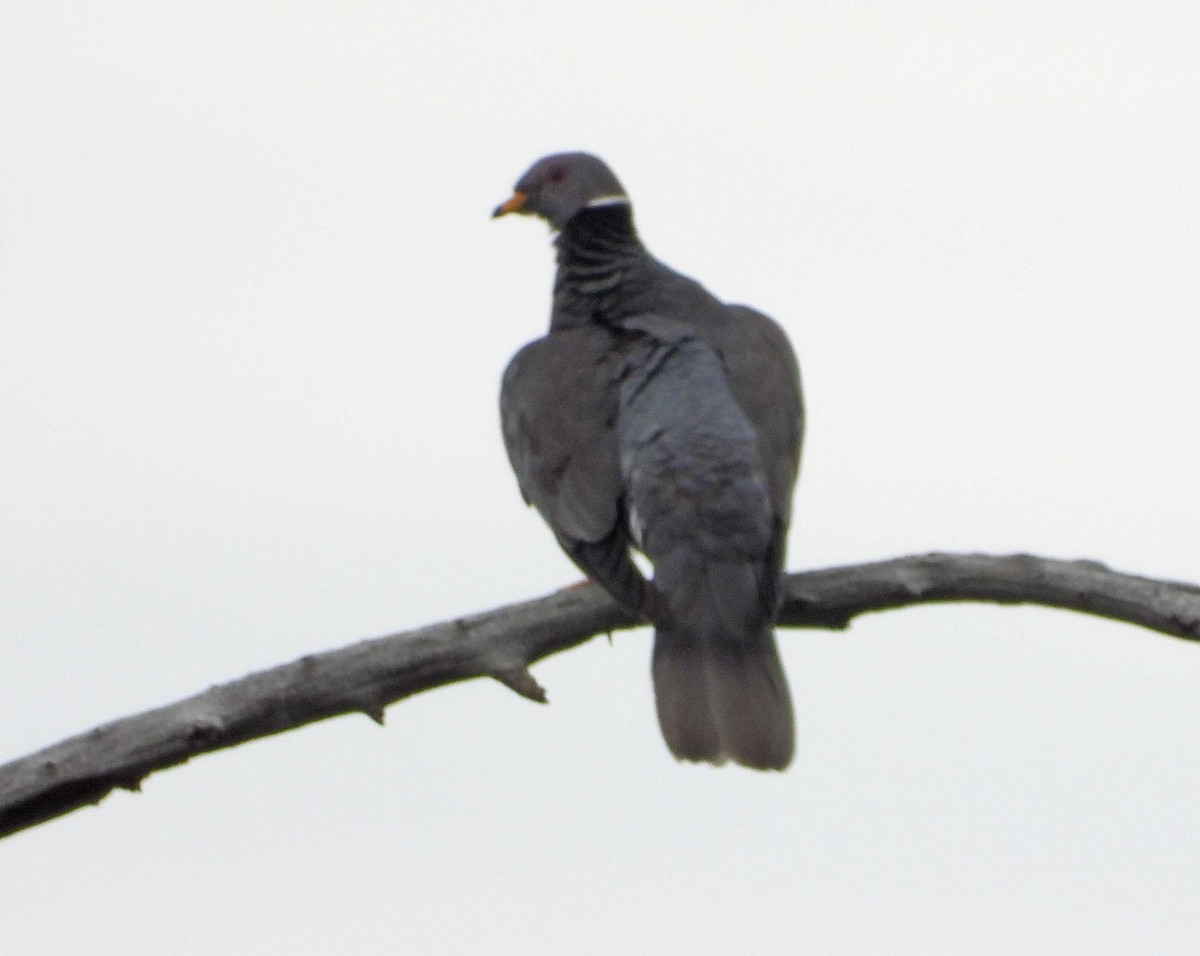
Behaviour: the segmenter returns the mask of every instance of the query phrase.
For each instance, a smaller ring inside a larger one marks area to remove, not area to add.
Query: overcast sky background
[[[536,516],[522,505],[499,440],[495,402],[503,364],[546,325],[553,256],[543,224],[487,216],[539,154],[583,147],[607,158],[632,193],[642,235],[654,253],[727,299],[752,303],[782,321],[800,354],[811,418],[790,549],[793,569],[942,549],[1092,558],[1135,573],[1200,582],[1200,11],[1174,2],[461,3],[5,2],[0,10],[0,760],[306,653],[543,594],[579,578]],[[386,731],[352,716],[207,757],[0,844],[0,953],[228,953],[1194,953],[1200,921],[1200,648],[1127,626],[1046,610],[963,605],[878,614],[842,633],[783,633],[799,728],[798,758],[784,776],[676,765],[661,743],[653,714],[645,630],[593,643],[535,667],[553,702],[543,709],[483,680],[437,691],[392,707]]]

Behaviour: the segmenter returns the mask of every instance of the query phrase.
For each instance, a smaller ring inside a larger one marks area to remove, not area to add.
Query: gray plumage
[[[518,181],[515,196],[495,211],[540,215],[557,230],[558,267],[549,334],[520,350],[504,373],[500,411],[506,447],[525,500],[537,508],[568,555],[622,605],[652,621],[656,631],[652,667],[659,721],[665,740],[676,758],[720,763],[727,759],[758,769],[783,769],[792,757],[794,737],[791,701],[772,631],[777,610],[803,422],[798,371],[785,335],[773,321],[749,308],[722,304],[696,283],[656,261],[639,243],[625,191],[600,159],[575,152],[542,158]],[[653,582],[647,582],[631,558],[631,547],[643,550],[654,566]]]

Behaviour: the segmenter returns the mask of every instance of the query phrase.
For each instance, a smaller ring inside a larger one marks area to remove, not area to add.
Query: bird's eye
[[[558,167],[558,169],[551,170],[547,178],[550,183],[560,183],[564,181],[566,177],[566,171]]]

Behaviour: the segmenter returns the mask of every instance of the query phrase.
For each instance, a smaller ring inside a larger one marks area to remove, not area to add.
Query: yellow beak
[[[519,191],[515,191],[513,196],[495,208],[491,217],[496,218],[510,213],[523,211],[523,206],[527,198],[526,194]]]

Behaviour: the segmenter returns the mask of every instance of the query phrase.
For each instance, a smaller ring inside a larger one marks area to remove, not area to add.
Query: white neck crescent
[[[622,194],[611,195],[601,196],[591,200],[586,204],[586,208],[591,208],[622,204],[629,205],[629,198]]]

